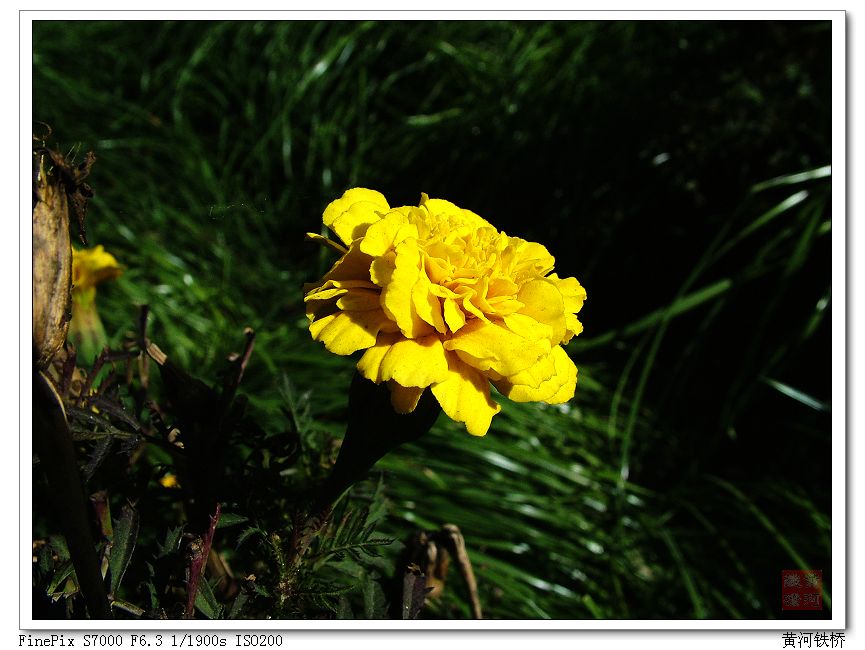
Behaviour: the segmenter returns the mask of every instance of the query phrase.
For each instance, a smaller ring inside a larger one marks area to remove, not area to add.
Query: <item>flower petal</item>
[[[512,376],[493,382],[496,387],[503,395],[516,402],[542,401],[551,404],[562,403],[571,399],[574,395],[577,378],[577,368],[563,348],[555,346],[550,355],[539,360],[534,366]]]
[[[455,421],[463,422],[471,435],[482,436],[487,433],[493,416],[502,408],[490,398],[489,382],[481,373],[464,363],[455,354],[449,354],[447,358],[448,362],[448,375],[446,380],[434,385],[431,390],[446,414]]]
[[[566,324],[566,330],[562,342],[567,343],[574,336],[578,335],[583,331],[583,327],[575,314],[580,311],[586,298],[586,291],[576,278],[567,278],[561,279],[555,274],[551,274],[548,279],[555,284],[563,296]]]
[[[514,237],[509,237],[510,246],[504,255],[509,262],[510,270],[509,276],[519,284],[537,277],[547,275],[554,267],[555,261],[544,245],[534,242],[530,242]]]
[[[563,297],[557,286],[545,279],[540,279],[525,283],[520,289],[516,298],[525,305],[518,313],[531,317],[540,323],[547,325],[551,328],[550,340],[553,345],[558,345],[565,335],[566,323]]]
[[[506,326],[513,332],[518,335],[530,340],[537,341],[544,339],[551,340],[553,331],[549,325],[539,322],[530,316],[520,313],[516,313],[504,316],[503,320]]]
[[[345,311],[365,311],[369,310],[380,309],[380,290],[358,289],[349,289],[341,296],[336,301],[336,306]]]
[[[330,352],[341,355],[348,355],[358,350],[368,348],[375,344],[377,335],[382,331],[387,331],[391,322],[381,310],[357,311],[339,312],[321,317],[313,321],[308,328],[314,340],[323,342]]]
[[[370,225],[363,236],[363,240],[360,245],[361,250],[366,254],[376,257],[383,255],[404,240],[410,237],[417,239],[418,235],[417,226],[409,222],[405,214],[397,210],[393,210],[385,215],[382,219]]]
[[[465,325],[466,321],[465,315],[454,300],[450,298],[444,298],[444,317],[447,325],[451,332],[457,332]]]
[[[564,307],[565,311],[574,314],[580,311],[586,298],[586,290],[576,278],[559,278],[557,274],[552,274],[546,279],[556,285],[559,290],[564,300]]]
[[[360,249],[360,242],[352,243],[346,254],[339,258],[323,278],[323,281],[352,281],[363,280],[368,281],[370,278],[370,267],[373,261],[372,257],[363,253]]]
[[[395,382],[389,382],[389,386],[391,393],[391,403],[396,413],[403,414],[407,414],[414,411],[425,388],[411,387],[405,387]]]
[[[381,219],[380,215],[389,211],[389,206],[384,196],[377,191],[361,188],[354,188],[346,191],[341,198],[330,203],[325,210],[323,216],[323,224],[329,228],[347,245],[363,235],[369,225]]]
[[[410,339],[430,334],[434,331],[432,326],[423,320],[418,313],[413,297],[413,290],[420,277],[421,255],[415,240],[406,240],[396,247],[395,267],[382,293],[381,303],[384,310],[391,319],[396,322],[403,334]]]
[[[483,371],[492,370],[504,376],[511,376],[533,365],[543,356],[549,354],[551,347],[548,339],[532,341],[518,335],[499,323],[486,323],[477,319],[468,323],[451,338],[444,343],[445,349],[456,351],[462,360],[477,369]]]
[[[425,387],[445,379],[448,372],[448,365],[442,344],[437,334],[416,339],[383,336],[364,353],[357,366],[363,376],[376,383],[392,380],[405,387]]]
[[[418,272],[417,280],[412,289],[412,297],[413,305],[418,316],[442,334],[447,331],[444,319],[442,313],[442,306],[440,301],[431,291],[431,283],[425,271],[424,265],[422,265]]]

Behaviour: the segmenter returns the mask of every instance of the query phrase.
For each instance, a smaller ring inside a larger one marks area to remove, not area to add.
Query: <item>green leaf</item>
[[[260,528],[256,527],[248,527],[239,535],[236,547],[238,549],[247,541],[252,537],[257,535],[266,538],[267,536],[267,532]]]
[[[195,606],[203,615],[212,620],[219,619],[222,612],[222,608],[217,601],[209,582],[201,579],[195,601]]]
[[[241,590],[232,602],[227,612],[227,618],[232,619],[237,619],[241,614],[244,606],[248,600],[248,596],[245,590],[241,588]]]
[[[798,173],[781,176],[759,183],[753,186],[752,191],[756,193],[774,187],[792,185],[817,179],[831,177],[831,164],[818,168]]]
[[[67,560],[59,566],[48,586],[47,593],[52,596],[58,596],[67,590],[65,588],[61,591],[61,585],[69,578],[75,581],[74,570],[71,560]]]
[[[184,526],[182,525],[175,528],[169,529],[166,534],[165,541],[161,544],[157,544],[158,550],[157,558],[161,558],[174,553],[178,550],[182,537]]]
[[[815,398],[800,390],[779,381],[766,377],[760,379],[765,383],[784,395],[793,399],[808,407],[818,411],[824,412],[829,410],[829,405]]]
[[[131,603],[121,600],[115,599],[111,604],[112,608],[117,608],[139,618],[145,615],[145,610]]]
[[[121,517],[114,527],[114,538],[110,553],[109,566],[111,579],[110,588],[110,594],[115,594],[120,585],[133,553],[139,530],[139,515],[131,506],[123,506]]]
[[[217,528],[218,529],[226,528],[247,522],[248,518],[241,515],[230,513],[221,513]]]
[[[659,530],[662,539],[667,546],[675,563],[678,568],[684,584],[693,606],[693,614],[695,618],[700,619],[706,618],[707,614],[703,603],[703,599],[696,587],[691,571],[678,545],[669,530],[662,526]]]
[[[364,617],[369,620],[386,618],[387,602],[381,586],[378,581],[368,576],[363,585]]]
[[[803,202],[809,197],[809,191],[803,190],[788,197],[780,202],[772,208],[761,215],[738,233],[738,234],[725,243],[717,255],[718,258],[736,246],[739,242],[758,230],[762,228],[772,221],[777,217]]]

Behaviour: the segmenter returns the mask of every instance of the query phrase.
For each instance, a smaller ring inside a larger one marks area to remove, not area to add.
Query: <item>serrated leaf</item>
[[[183,525],[170,529],[166,534],[165,542],[158,545],[158,553],[157,558],[161,558],[171,554],[178,550],[182,537],[184,526]]]
[[[121,517],[114,528],[114,539],[110,554],[109,565],[111,579],[110,594],[115,594],[121,583],[122,579],[129,564],[134,550],[138,535],[139,527],[139,515],[131,506],[124,506]]]
[[[238,538],[236,549],[239,549],[241,545],[247,541],[251,537],[255,535],[259,535],[263,537],[267,537],[267,532],[257,527],[250,527],[241,532]]]
[[[155,611],[159,606],[159,599],[157,589],[151,580],[145,581],[145,588],[146,588],[150,603],[150,610]],[[148,564],[149,572],[153,573],[152,567]]]
[[[65,588],[61,590],[60,587],[70,577],[74,579],[74,568],[71,560],[67,560],[58,567],[48,586],[47,593],[53,596],[62,592],[65,591]]]
[[[248,518],[244,516],[232,513],[222,513],[218,522],[217,529],[225,528],[237,525],[248,521]]]
[[[244,606],[248,600],[248,594],[243,590],[241,590],[232,602],[227,612],[227,618],[232,619],[237,619],[241,614]]]
[[[195,606],[203,615],[212,620],[219,619],[222,612],[222,608],[217,601],[210,585],[206,580],[201,580],[195,600]]]
[[[380,476],[368,510],[366,520],[369,525],[373,525],[384,518],[387,514],[388,509],[385,494],[384,477],[382,473]]]
[[[255,582],[251,582],[252,586],[254,590],[258,595],[266,597],[270,597],[270,591],[263,586]]]
[[[61,560],[66,560],[70,559],[70,555],[66,541],[61,535],[51,535],[49,538],[49,546]]]
[[[85,482],[89,482],[98,467],[101,466],[108,456],[112,446],[113,438],[109,436],[99,438],[93,448],[90,459],[81,471]]]

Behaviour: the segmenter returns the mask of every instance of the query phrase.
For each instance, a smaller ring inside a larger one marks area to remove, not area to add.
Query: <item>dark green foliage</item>
[[[99,287],[98,307],[115,349],[135,337],[139,304],[151,306],[147,335],[210,394],[221,394],[247,326],[256,331],[255,347],[221,439],[219,495],[225,512],[214,541],[234,576],[200,585],[197,615],[209,618],[319,617],[380,618],[403,596],[400,545],[414,533],[456,523],[465,538],[486,616],[493,618],[777,618],[781,569],[823,568],[831,603],[831,318],[830,29],[828,23],[792,22],[213,22],[45,22],[34,24],[34,118],[52,125],[59,149],[75,163],[94,150],[87,239],[105,245],[127,269],[119,281]],[[429,434],[384,457],[372,474],[339,502],[332,518],[307,525],[305,508],[334,463],[345,428],[354,359],[335,357],[310,340],[303,311],[302,282],[318,279],[333,257],[303,242],[303,232],[320,230],[324,205],[353,185],[379,189],[393,205],[416,203],[422,190],[474,210],[508,233],[544,243],[556,257],[560,276],[577,276],[589,292],[580,318],[587,329],[567,347],[580,369],[576,398],[563,408],[507,402],[482,440],[441,416]],[[69,415],[88,495],[105,488],[114,514],[133,501],[141,518],[134,554],[117,554],[115,616],[181,617],[187,553],[196,531],[185,529],[189,469],[167,436],[179,414],[165,399],[171,388],[152,369],[147,393],[137,372],[127,388],[125,362],[116,360],[117,385],[94,410],[79,404]],[[33,607],[47,617],[84,616],[45,483],[34,486],[35,553]],[[427,599],[419,617],[470,617],[468,590],[452,566],[442,597]],[[180,477],[180,491],[158,484],[167,471]],[[300,562],[292,556],[299,539],[310,543]],[[165,423],[145,406],[159,401]]]
[[[140,522],[137,512],[132,507],[124,507],[121,517],[114,527],[114,533],[111,546],[109,567],[110,573],[110,594],[115,594],[121,582],[132,557],[138,535]]]

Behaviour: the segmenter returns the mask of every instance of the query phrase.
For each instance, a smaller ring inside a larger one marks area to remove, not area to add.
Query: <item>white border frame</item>
[[[226,11],[21,11],[19,15],[19,58],[20,90],[19,137],[20,213],[19,270],[20,285],[19,344],[20,429],[19,434],[19,627],[31,631],[65,629],[91,632],[95,630],[158,630],[163,636],[172,632],[247,630],[529,630],[783,630],[799,629],[844,630],[847,626],[847,587],[846,408],[847,371],[846,206],[847,105],[846,88],[846,16],[844,11],[767,11],[763,10],[697,11],[496,11],[494,15],[476,11],[337,11],[321,10],[244,12]],[[383,20],[459,20],[482,19],[519,20],[826,20],[832,21],[832,204],[834,216],[832,227],[832,570],[833,617],[829,620],[607,620],[385,621],[300,621],[292,620],[264,621],[44,621],[31,619],[31,560],[29,550],[32,539],[32,440],[32,386],[29,341],[32,315],[31,280],[32,241],[29,208],[32,107],[32,21],[37,20],[149,20],[169,17],[174,20],[234,20],[249,17],[250,12],[256,20],[353,20],[373,18]]]

